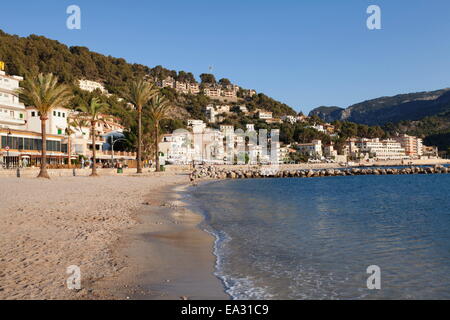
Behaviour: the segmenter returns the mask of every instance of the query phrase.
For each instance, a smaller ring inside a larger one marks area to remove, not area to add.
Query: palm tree
[[[145,79],[140,79],[140,80],[132,82],[129,87],[129,91],[124,95],[128,101],[135,106],[138,112],[138,132],[137,155],[137,172],[138,174],[142,173],[142,112],[143,106],[147,104],[158,92],[158,89],[154,85],[154,84],[144,80]]]
[[[101,102],[99,98],[93,97],[89,103],[84,103],[77,108],[80,112],[77,119],[83,120],[89,122],[91,127],[92,155],[92,171],[91,176],[93,177],[98,176],[97,172],[96,163],[96,144],[95,146],[96,138],[96,127],[99,122],[104,122],[107,120],[104,115],[108,111],[109,105]]]
[[[50,178],[47,171],[47,147],[46,140],[47,136],[46,127],[46,122],[51,111],[56,108],[65,107],[73,97],[72,92],[68,86],[62,84],[58,84],[58,78],[52,74],[42,74],[42,73],[36,76],[28,76],[18,91],[22,100],[26,105],[35,107],[38,111],[40,116],[41,124],[42,147],[41,154],[41,163],[40,172],[37,178]]]
[[[168,100],[160,95],[158,95],[153,98],[151,103],[149,107],[149,116],[153,123],[154,128],[155,144],[155,155],[156,171],[158,172],[160,171],[159,158],[159,139],[160,121],[168,117],[168,113],[171,107]]]

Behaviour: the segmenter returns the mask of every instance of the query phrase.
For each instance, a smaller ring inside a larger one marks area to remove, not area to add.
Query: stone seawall
[[[362,168],[340,169],[306,170],[280,170],[275,168],[241,169],[229,169],[217,168],[212,166],[208,167],[200,167],[195,169],[190,175],[191,182],[200,179],[243,179],[266,178],[308,178],[319,177],[342,176],[371,175],[396,175],[419,174],[446,174],[450,173],[450,168],[439,165],[432,167],[410,167],[398,169],[396,168]]]

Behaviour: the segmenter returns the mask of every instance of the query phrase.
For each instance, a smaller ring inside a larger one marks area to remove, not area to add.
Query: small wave
[[[226,244],[230,242],[232,239],[228,234],[222,231],[217,231],[208,226],[204,226],[204,230],[215,237],[215,241],[213,253],[216,258],[215,276],[221,280],[225,288],[225,292],[234,300],[265,300],[272,299],[274,296],[268,292],[268,288],[258,287],[250,277],[236,277],[226,274],[224,265],[225,267]]]

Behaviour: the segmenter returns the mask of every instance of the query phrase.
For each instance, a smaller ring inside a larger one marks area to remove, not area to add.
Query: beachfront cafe
[[[26,167],[39,166],[41,162],[42,139],[40,134],[27,131],[4,129],[0,129],[0,163],[2,168],[9,168]],[[62,136],[47,135],[47,150],[48,164],[53,165],[62,165],[67,162],[67,144]]]

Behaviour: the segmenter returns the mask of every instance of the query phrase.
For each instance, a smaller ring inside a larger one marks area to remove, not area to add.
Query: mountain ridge
[[[394,123],[402,121],[415,121],[450,110],[450,88],[446,88],[433,91],[426,91],[413,93],[401,94],[393,96],[386,96],[364,101],[345,108],[335,107],[326,107],[324,106],[313,109],[309,114],[311,116],[317,115],[324,120],[330,122],[337,120],[342,121],[349,121],[369,125],[384,125],[390,122]]]

